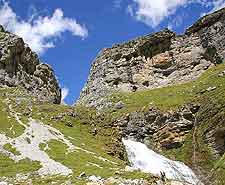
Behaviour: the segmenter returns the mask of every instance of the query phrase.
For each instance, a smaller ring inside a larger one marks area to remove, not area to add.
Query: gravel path
[[[38,171],[39,175],[56,175],[58,174],[67,176],[68,175],[72,173],[72,170],[58,162],[55,161],[51,159],[45,151],[40,150],[39,145],[42,143],[48,144],[46,143],[52,139],[60,141],[64,143],[68,146],[68,151],[71,151],[75,149],[73,145],[69,140],[65,139],[63,134],[61,133],[56,129],[35,120],[31,119],[28,125],[23,125],[27,127],[26,128],[23,134],[18,137],[14,139],[9,138],[2,134],[0,134],[0,141],[1,139],[0,145],[3,146],[8,143],[9,143],[14,147],[15,147],[18,152],[20,152],[19,156],[14,155],[11,153],[6,151],[1,147],[0,146],[0,151],[16,161],[27,158],[33,161],[39,161],[42,166]]]
[[[27,158],[33,161],[39,161],[42,167],[38,171],[39,175],[43,176],[46,175],[63,175],[68,176],[66,175],[72,174],[72,170],[60,163],[51,159],[45,151],[48,149],[48,142],[51,140],[56,140],[61,142],[67,145],[67,149],[66,154],[74,151],[75,150],[79,150],[89,154],[100,160],[114,164],[116,163],[107,159],[102,157],[95,153],[73,145],[59,130],[43,123],[34,119],[30,118],[28,123],[23,123],[20,118],[20,114],[13,110],[12,106],[9,99],[6,99],[6,102],[9,108],[10,116],[15,118],[18,124],[22,125],[25,129],[23,134],[15,138],[11,138],[7,137],[4,133],[0,133],[0,152],[17,162],[23,159]],[[6,144],[11,144],[21,155],[16,155],[4,149],[3,146]],[[44,150],[41,150],[39,147],[40,144],[46,144]],[[9,129],[13,130],[13,126]]]

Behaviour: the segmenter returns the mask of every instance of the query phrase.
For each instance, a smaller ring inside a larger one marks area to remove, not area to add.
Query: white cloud
[[[128,11],[131,16],[135,17],[136,20],[140,21],[153,28],[157,27],[160,23],[170,16],[175,14],[178,8],[183,7],[185,7],[190,4],[198,4],[205,7],[210,8],[211,8],[211,12],[219,9],[225,6],[225,1],[223,0],[171,0],[132,0],[132,3],[128,5]]]
[[[149,0],[133,0],[134,3],[132,7],[133,7],[133,10],[132,11],[136,19],[143,22],[148,25],[152,27],[155,27],[159,25],[164,19],[170,15],[174,14],[177,8],[181,6],[184,6],[187,2],[187,0],[159,0],[155,1]]]
[[[65,100],[69,93],[69,89],[65,87],[63,89],[62,87],[61,95],[62,93],[61,98],[61,104],[65,104]]]
[[[16,34],[22,37],[27,44],[35,51],[40,54],[41,54],[49,48],[55,47],[54,40],[60,37],[62,33],[68,31],[72,33],[72,35],[77,36],[83,38],[87,37],[88,33],[86,27],[81,25],[74,19],[64,17],[62,9],[56,9],[52,16],[44,16],[30,15],[27,21],[20,19],[12,9],[6,1],[0,8],[0,22],[7,30]]]

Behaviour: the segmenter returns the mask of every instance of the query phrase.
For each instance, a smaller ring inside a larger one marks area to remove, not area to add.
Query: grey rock
[[[70,122],[66,122],[65,125],[69,127],[73,127],[73,124]]]
[[[225,76],[225,71],[223,71],[217,75],[220,76],[218,77],[222,77]]]
[[[119,101],[119,102],[115,104],[114,108],[117,109],[122,109],[124,107],[124,103],[121,101]]]
[[[86,174],[87,173],[83,172],[79,175],[79,178],[82,178],[86,176]]]
[[[194,125],[195,117],[195,113],[199,110],[199,106],[190,104],[185,106],[179,110],[172,112],[167,112],[163,113],[159,110],[151,108],[146,113],[140,112],[133,112],[126,116],[118,120],[117,121],[116,125],[120,127],[121,133],[121,137],[130,138],[140,142],[144,142],[148,146],[157,150],[161,150],[163,148],[168,149],[177,148],[183,145],[187,134],[191,131]]]
[[[186,34],[190,35],[201,30],[205,28],[211,27],[213,25],[217,22],[221,20],[221,18],[224,18],[225,12],[225,8],[222,9],[217,11],[211,14],[204,16],[200,19],[194,24],[186,30]]]
[[[41,63],[36,53],[32,52],[30,48],[24,42],[21,38],[9,32],[5,32],[3,27],[0,25],[0,87],[8,86],[9,87],[14,87],[19,86],[24,88],[31,94],[35,96],[42,101],[46,101],[54,103],[61,103],[61,90],[55,77],[54,72],[50,66],[46,64]]]
[[[214,87],[210,87],[205,90],[209,92],[215,90],[216,89],[215,85]]]
[[[207,129],[204,134],[204,138],[206,143],[207,143],[209,147],[212,151],[213,155],[217,158],[225,153],[225,146],[224,141],[225,133],[225,129],[224,127],[218,128],[220,127],[215,127],[212,129]]]
[[[202,18],[189,28],[184,35],[177,35],[173,32],[167,29],[162,31],[135,39],[125,43],[115,45],[110,48],[103,49],[98,55],[92,65],[89,77],[87,82],[81,93],[77,104],[84,104],[87,106],[96,107],[97,109],[112,108],[113,104],[108,97],[113,93],[126,92],[131,92],[140,91],[146,89],[151,89],[173,85],[195,80],[207,69],[224,61],[225,57],[225,9],[221,10]]]
[[[91,175],[93,176],[89,176],[88,179],[89,181],[96,182],[101,181],[102,178],[99,176]]]
[[[5,32],[4,28],[1,24],[0,27],[0,32]]]
[[[93,128],[95,129],[91,129],[93,130],[91,131],[93,136],[97,135],[98,131],[97,128]]]

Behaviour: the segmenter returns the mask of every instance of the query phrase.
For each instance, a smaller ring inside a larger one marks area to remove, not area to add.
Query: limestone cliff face
[[[145,143],[148,147],[156,149],[154,150],[169,149],[178,148],[182,146],[186,139],[186,137],[190,132],[194,126],[195,118],[195,113],[198,111],[199,107],[198,105],[191,105],[191,104],[183,107],[179,110],[172,112],[163,112],[152,107],[148,111],[144,112],[132,112],[124,116],[117,120],[114,124],[120,128],[120,132],[123,138],[131,138],[137,141]]]
[[[188,29],[184,35],[177,35],[169,30],[164,30],[160,32],[135,39],[126,43],[115,45],[113,47],[102,50],[93,63],[87,83],[80,95],[79,103],[99,108],[111,106],[111,103],[106,100],[106,97],[114,92],[118,91],[129,92],[162,87],[194,80],[200,76],[204,71],[218,63],[221,63],[225,58],[225,8],[219,11],[204,17]]]
[[[4,31],[3,27],[1,27],[0,34],[0,87],[8,86],[9,87],[14,87],[19,86],[23,87],[33,94],[33,95],[37,96],[39,100],[47,101],[55,103],[60,103],[61,99],[61,90],[55,77],[54,73],[52,69],[49,65],[41,63],[36,53],[32,52],[30,48],[25,44],[21,38],[15,35],[8,32]]]

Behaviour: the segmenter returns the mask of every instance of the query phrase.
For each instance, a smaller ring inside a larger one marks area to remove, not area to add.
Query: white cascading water
[[[134,169],[138,169],[144,172],[153,174],[154,175],[160,176],[160,172],[164,172],[166,176],[167,179],[177,180],[180,181],[185,182],[189,184],[201,184],[200,182],[192,170],[182,162],[170,160],[148,148],[145,144],[138,142],[137,142],[130,140],[122,139],[123,143],[125,146],[128,156],[128,158],[131,164]]]

